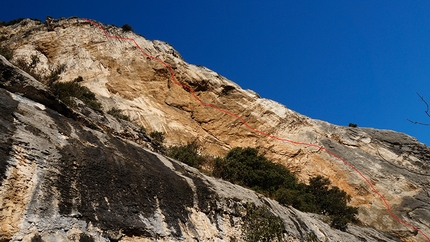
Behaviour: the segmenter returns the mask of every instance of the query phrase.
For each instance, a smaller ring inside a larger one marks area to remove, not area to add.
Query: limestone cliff
[[[107,38],[100,29],[81,19],[71,18],[53,22],[49,28],[41,22],[26,19],[12,26],[0,27],[0,45],[13,51],[12,63],[21,60],[33,65],[33,70],[41,76],[48,76],[60,66],[65,66],[58,81],[70,81],[79,76],[83,77],[83,84],[94,92],[106,111],[114,107],[124,110],[133,123],[119,121],[108,115],[94,112],[89,109],[72,110],[50,94],[45,86],[28,75],[17,70],[2,58],[2,103],[0,170],[3,175],[0,193],[2,239],[25,240],[39,236],[45,240],[91,238],[98,240],[162,239],[166,240],[220,240],[241,239],[241,213],[237,213],[246,201],[269,207],[271,212],[280,216],[286,225],[285,238],[305,240],[312,235],[322,241],[393,241],[397,238],[407,241],[425,241],[423,235],[391,218],[382,200],[353,168],[318,148],[268,138],[252,131],[236,118],[202,105],[193,98],[189,91],[175,84],[168,69],[160,63],[142,55],[133,42]],[[391,206],[391,212],[404,221],[418,228],[425,234],[430,235],[430,172],[429,167],[430,149],[409,136],[391,131],[341,127],[303,116],[274,101],[261,98],[254,92],[242,89],[236,84],[206,68],[189,64],[167,43],[147,40],[143,37],[113,26],[102,25],[110,34],[134,39],[144,52],[165,62],[173,68],[177,80],[192,87],[199,99],[241,116],[253,128],[275,136],[320,146],[351,164],[367,178]],[[269,158],[290,168],[303,180],[317,174],[329,177],[333,184],[346,191],[352,198],[351,205],[359,206],[359,216],[362,226],[351,225],[345,233],[331,229],[314,215],[304,214],[293,209],[280,206],[275,202],[258,196],[247,190],[203,175],[184,165],[142,148],[157,149],[133,122],[149,130],[166,132],[166,145],[182,144],[197,139],[204,149],[203,153],[219,156],[236,145],[256,147]]]

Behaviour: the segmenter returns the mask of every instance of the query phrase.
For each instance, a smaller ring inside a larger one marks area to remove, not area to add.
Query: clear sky
[[[2,4],[0,21],[7,21],[21,17],[37,18],[43,21],[47,15],[55,18],[75,16],[93,19],[109,24],[120,26],[126,23],[132,26],[136,32],[151,40],[158,39],[172,44],[181,54],[187,62],[206,66],[240,85],[245,89],[252,89],[262,96],[279,102],[291,109],[307,116],[340,125],[355,123],[359,126],[400,131],[415,137],[430,146],[430,126],[413,125],[407,119],[430,123],[430,119],[424,112],[426,108],[417,95],[417,91],[430,102],[430,1],[357,1],[307,1],[303,0],[259,1],[252,0],[232,1],[199,0],[175,1],[150,0],[140,1],[79,1],[8,1]]]

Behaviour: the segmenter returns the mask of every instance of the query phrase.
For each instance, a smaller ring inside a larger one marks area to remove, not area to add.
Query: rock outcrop
[[[114,107],[124,110],[133,123],[117,120],[112,116],[92,111],[82,106],[75,111],[60,101],[41,83],[1,58],[0,105],[2,115],[0,123],[0,167],[2,185],[0,189],[0,240],[23,240],[42,239],[46,241],[63,240],[101,241],[108,240],[199,240],[203,241],[243,239],[243,210],[247,202],[267,207],[271,213],[281,217],[285,225],[284,238],[291,240],[317,239],[323,241],[425,241],[424,235],[392,218],[382,200],[353,168],[318,148],[268,138],[252,131],[236,118],[201,105],[190,95],[189,91],[175,84],[168,69],[160,63],[142,55],[133,42],[107,38],[100,29],[81,19],[69,18],[50,22],[50,31],[42,22],[26,19],[15,25],[0,27],[0,46],[13,50],[12,63],[21,60],[29,64],[36,60],[32,69],[40,76],[48,76],[60,66],[65,66],[58,81],[70,81],[79,76],[84,77],[82,84],[94,92],[106,111]],[[404,221],[418,228],[425,234],[430,235],[430,148],[406,135],[390,131],[335,126],[328,123],[303,116],[273,101],[261,98],[254,92],[242,89],[236,84],[206,68],[188,64],[169,44],[159,41],[148,41],[143,37],[113,26],[101,25],[112,35],[134,38],[144,52],[169,64],[173,69],[177,80],[192,87],[199,99],[243,117],[250,126],[266,133],[298,142],[317,144],[352,165],[364,175],[391,206],[391,212]],[[352,196],[351,205],[359,207],[359,216],[362,226],[350,225],[347,232],[333,230],[316,215],[302,213],[292,208],[282,206],[249,190],[203,175],[194,169],[156,153],[157,147],[137,125],[145,127],[149,131],[161,131],[166,133],[166,145],[183,144],[197,139],[203,148],[202,153],[219,156],[236,146],[249,146],[257,148],[273,161],[285,165],[305,181],[311,176],[320,175],[329,177],[332,183]]]

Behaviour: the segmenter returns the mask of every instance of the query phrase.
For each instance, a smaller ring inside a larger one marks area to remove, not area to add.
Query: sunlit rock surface
[[[117,120],[111,116],[83,108],[72,110],[56,99],[44,85],[18,70],[2,58],[1,81],[1,134],[0,171],[3,175],[0,193],[0,231],[3,239],[26,240],[35,236],[54,241],[56,237],[71,240],[84,236],[100,240],[158,239],[163,240],[220,240],[241,239],[240,215],[234,213],[234,209],[248,201],[267,206],[285,220],[287,238],[303,240],[312,232],[322,241],[386,240],[425,241],[424,237],[391,217],[381,199],[354,169],[320,149],[267,138],[252,131],[235,118],[202,105],[193,98],[189,91],[175,84],[168,69],[158,62],[144,56],[131,41],[107,38],[100,29],[77,17],[53,22],[53,32],[40,22],[27,20],[12,26],[0,27],[0,45],[13,50],[12,62],[22,59],[30,63],[34,55],[39,59],[33,70],[45,77],[61,65],[66,66],[58,81],[70,81],[81,75],[84,80],[82,84],[94,92],[106,111],[114,107],[124,110],[133,123]],[[189,64],[166,42],[147,40],[143,37],[113,26],[102,25],[112,35],[134,38],[142,50],[172,66],[176,80],[192,87],[199,99],[243,117],[250,126],[271,135],[295,141],[316,144],[324,147],[358,169],[386,200],[396,216],[430,235],[430,172],[429,167],[430,149],[409,136],[395,132],[370,129],[341,127],[303,116],[274,101],[261,98],[255,92],[241,89],[237,84],[206,68]],[[202,145],[204,154],[223,156],[231,147],[242,146],[256,147],[270,159],[291,169],[304,181],[315,175],[328,176],[333,184],[344,190],[352,197],[351,205],[359,207],[359,219],[364,227],[351,226],[346,233],[331,229],[315,215],[304,214],[291,208],[280,207],[277,203],[257,196],[251,191],[205,176],[190,168],[151,152],[158,149],[148,136],[140,131],[138,125],[145,127],[147,132],[156,131],[166,132],[166,146],[182,144],[196,140]]]

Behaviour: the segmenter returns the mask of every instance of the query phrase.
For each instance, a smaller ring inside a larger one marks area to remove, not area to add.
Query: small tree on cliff
[[[125,24],[122,26],[122,30],[126,32],[131,31],[133,31],[133,29],[129,24]]]

